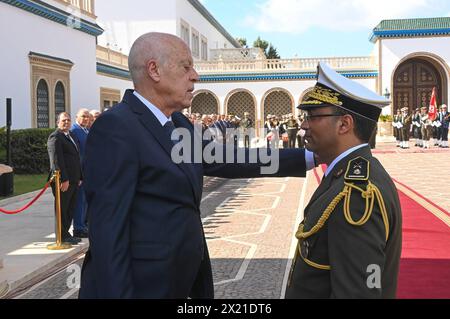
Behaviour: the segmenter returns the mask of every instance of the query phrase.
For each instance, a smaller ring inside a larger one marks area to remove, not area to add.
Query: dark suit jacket
[[[83,160],[84,152],[87,138],[88,134],[87,132],[83,130],[83,129],[78,123],[74,123],[71,128],[70,131],[71,133],[77,137],[78,141],[80,154],[81,160]]]
[[[213,298],[213,287],[211,267],[200,215],[200,204],[202,195],[203,175],[219,176],[228,178],[260,176],[260,164],[175,164],[171,159],[172,144],[166,132],[152,112],[133,95],[133,91],[128,90],[122,102],[101,116],[90,131],[87,142],[84,164],[85,174],[84,185],[87,193],[90,248],[86,256],[82,272],[80,298],[188,298]],[[278,176],[305,176],[304,152],[299,150],[289,150],[280,154],[282,163]],[[193,125],[180,113],[173,113],[172,118],[175,125],[193,131]]]
[[[77,143],[77,148],[64,133],[58,129],[49,136],[47,144],[50,162],[50,170],[52,175],[55,170],[61,170],[61,182],[69,181],[73,185],[78,185],[78,182],[82,179],[81,162],[80,163],[79,147],[76,136],[70,133],[75,143]]]
[[[296,260],[286,293],[287,298],[396,298],[397,282],[402,243],[402,222],[401,209],[396,188],[390,177],[376,158],[372,157],[371,149],[367,146],[355,151],[339,162],[321,183],[305,209],[304,232],[310,231],[316,224],[328,206],[344,188],[345,174],[350,161],[361,156],[369,161],[370,181],[379,188],[383,197],[389,220],[389,237],[386,242],[386,232],[380,209],[376,201],[370,219],[362,226],[355,226],[348,223],[344,215],[344,199],[339,203],[321,230],[302,242],[301,247],[302,255]],[[361,196],[361,192],[353,190],[350,202],[350,212],[354,221],[359,221],[363,216],[367,201]],[[370,265],[378,265],[381,271],[380,277],[381,289],[374,288],[366,283],[377,283],[369,276],[376,273]],[[332,270],[324,270],[312,267],[305,262],[304,258],[314,263],[325,266],[330,266]],[[369,182],[365,181],[356,185],[365,190]]]

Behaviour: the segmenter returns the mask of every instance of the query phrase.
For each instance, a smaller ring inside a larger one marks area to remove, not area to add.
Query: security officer
[[[314,89],[306,95],[299,108],[307,112],[302,128],[306,131],[306,147],[315,153],[328,168],[323,179],[304,211],[305,217],[296,234],[299,241],[286,292],[286,298],[395,298],[402,242],[401,231],[402,224],[400,203],[395,185],[378,160],[372,156],[368,142],[374,130],[383,106],[390,104],[387,100],[364,87],[340,75],[321,62],[318,69],[318,81]]]

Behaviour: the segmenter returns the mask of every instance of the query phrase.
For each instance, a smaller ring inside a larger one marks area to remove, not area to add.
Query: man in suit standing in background
[[[78,244],[81,240],[70,235],[69,230],[73,218],[78,188],[81,183],[82,176],[79,149],[76,136],[70,133],[71,118],[69,114],[64,112],[58,115],[57,126],[57,130],[50,135],[47,143],[50,162],[51,175],[58,169],[61,174],[61,201],[62,241],[71,244]],[[55,182],[52,185],[53,194],[55,194]]]
[[[202,223],[200,211],[204,175],[235,178],[268,177],[261,174],[262,160],[255,163],[227,163],[222,161],[208,162],[202,156],[200,160],[176,162],[172,154],[175,144],[171,139],[175,129],[188,131],[191,139],[196,133],[192,124],[181,112],[190,106],[193,98],[194,84],[200,79],[194,68],[190,50],[183,40],[173,35],[160,33],[148,33],[137,39],[130,50],[129,66],[135,89],[126,91],[122,102],[98,118],[88,137],[84,162],[85,186],[87,196],[90,246],[84,262],[81,277],[80,298],[213,298],[214,292],[211,265]],[[307,168],[314,168],[313,154],[302,150],[289,149],[279,151],[278,171],[273,176],[305,176]],[[225,149],[228,145],[202,140],[199,148],[205,149],[211,145]]]
[[[74,216],[74,236],[80,238],[88,238],[88,228],[86,218],[87,204],[83,185],[81,185],[78,190],[76,206]],[[80,109],[77,114],[76,118],[76,122],[72,125],[71,129],[71,133],[77,137],[79,144],[79,149],[81,161],[83,160],[86,142],[89,131],[88,127],[90,122],[90,113],[88,109]]]

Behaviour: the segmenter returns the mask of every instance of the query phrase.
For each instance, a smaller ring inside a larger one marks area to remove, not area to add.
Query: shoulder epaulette
[[[344,177],[347,182],[363,181],[367,181],[369,180],[370,172],[370,164],[369,160],[365,159],[366,158],[360,156],[356,158],[349,161],[348,164],[347,170]]]

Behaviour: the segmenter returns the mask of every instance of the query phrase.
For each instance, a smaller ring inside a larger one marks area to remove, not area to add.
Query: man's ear
[[[340,123],[338,130],[339,134],[346,134],[349,132],[353,131],[354,127],[354,121],[352,116],[348,114],[346,114],[341,117],[339,121]]]
[[[158,64],[155,60],[149,60],[147,63],[146,68],[148,76],[156,82],[159,82],[161,77],[160,70]]]

